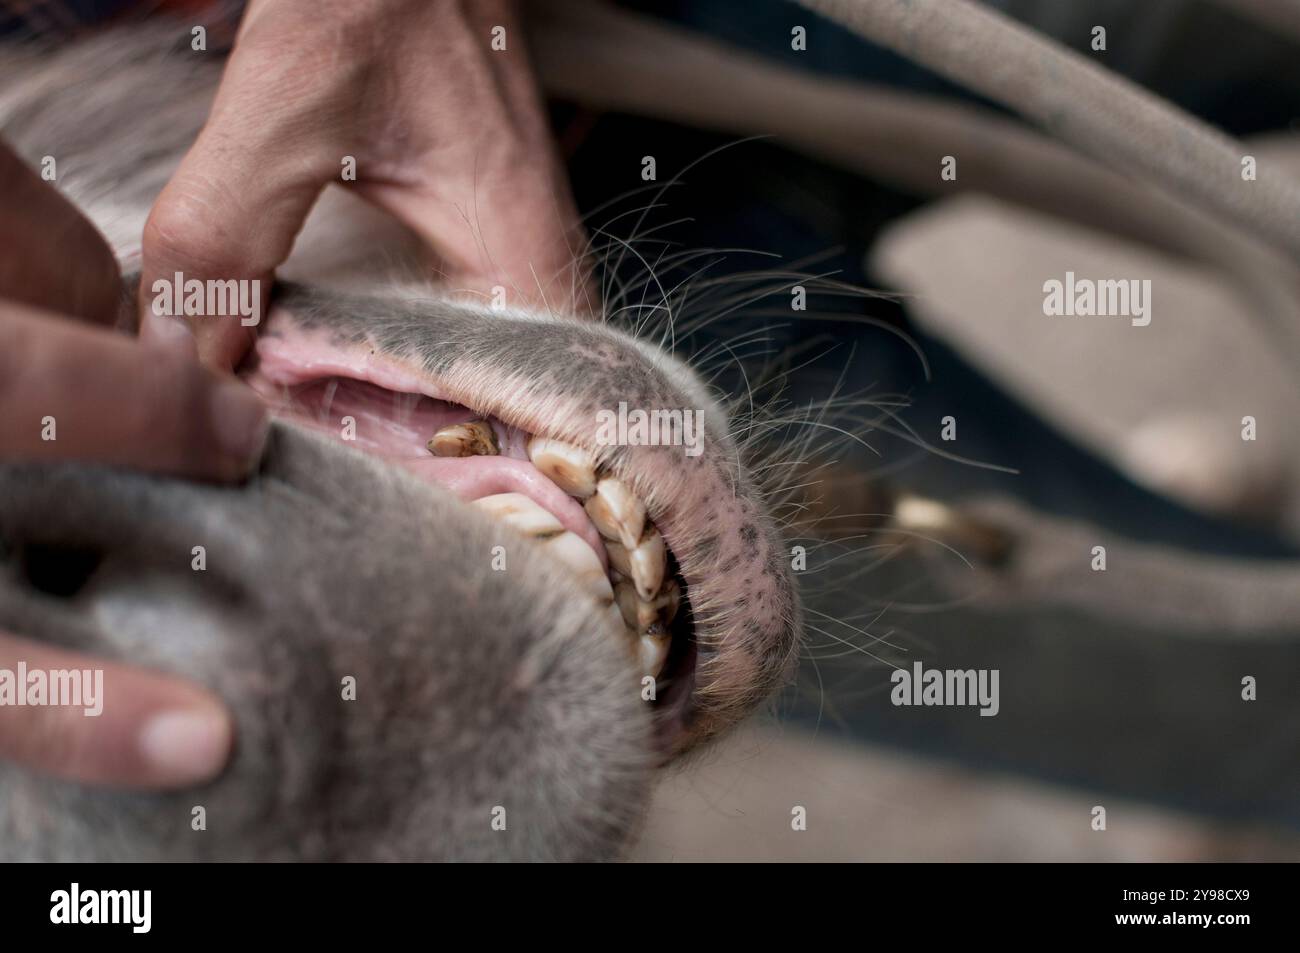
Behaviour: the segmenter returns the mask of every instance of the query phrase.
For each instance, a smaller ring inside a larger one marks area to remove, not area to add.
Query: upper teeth
[[[427,449],[437,457],[463,457],[475,455],[493,455],[500,454],[496,436],[490,424],[486,421],[480,419],[472,421],[446,426],[437,431],[427,443]]]
[[[527,443],[528,456],[536,468],[567,493],[584,501],[585,511],[605,540],[615,585],[607,579],[599,559],[582,538],[566,530],[554,515],[522,493],[505,493],[479,498],[475,504],[520,532],[547,547],[552,556],[570,568],[581,585],[606,605],[614,618],[621,618],[630,630],[629,647],[639,660],[643,673],[657,678],[668,656],[671,638],[668,628],[677,612],[681,594],[676,581],[666,577],[667,549],[661,534],[647,519],[646,506],[624,482],[612,477],[598,478],[596,463],[586,450],[557,440],[535,437]],[[494,455],[500,453],[495,434],[488,421],[477,420],[441,428],[428,443],[429,451],[438,456]]]
[[[608,600],[615,617],[621,617],[630,630],[629,648],[635,653],[644,674],[657,678],[668,656],[671,643],[669,627],[679,608],[681,593],[676,581],[667,577],[667,547],[656,527],[648,521],[645,505],[623,481],[610,476],[600,477],[593,456],[584,449],[554,439],[535,437],[528,441],[527,453],[534,466],[567,493],[583,501],[586,512],[606,542],[615,588],[605,578],[595,554],[574,534],[563,532],[558,520],[530,500],[526,502],[550,517],[548,522],[512,498],[519,494],[504,494],[477,502],[531,535],[547,534],[547,546],[577,573],[580,583],[604,602]]]
[[[622,481],[612,477],[602,479],[596,484],[595,493],[585,503],[586,512],[593,523],[605,539],[619,542],[628,549],[634,548],[642,535],[646,515],[645,506]]]
[[[567,493],[584,500],[591,496],[596,490],[596,476],[594,462],[588,453],[577,447],[556,440],[534,437],[528,442],[527,451],[530,459],[536,468]]]
[[[663,584],[667,561],[667,549],[662,537],[653,525],[648,525],[636,547],[629,548],[612,541],[607,542],[606,547],[611,565],[622,574],[631,577],[638,593],[645,600],[652,600]]]
[[[662,591],[650,600],[643,600],[633,585],[625,580],[620,580],[614,584],[614,594],[619,608],[627,625],[636,632],[645,632],[656,620],[666,624],[671,622],[675,616],[680,603],[680,590],[675,580],[670,579],[665,582]]]

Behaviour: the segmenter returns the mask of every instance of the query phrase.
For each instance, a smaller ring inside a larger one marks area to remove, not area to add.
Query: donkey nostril
[[[19,549],[18,560],[24,577],[37,590],[50,595],[65,598],[73,597],[83,588],[102,561],[102,553],[85,547],[60,546],[45,544],[28,544]]]

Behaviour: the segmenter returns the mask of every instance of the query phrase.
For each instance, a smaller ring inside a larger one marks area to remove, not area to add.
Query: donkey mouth
[[[689,596],[677,563],[646,506],[628,484],[600,466],[590,451],[540,433],[530,432],[477,409],[444,398],[432,377],[372,348],[343,346],[321,335],[294,330],[286,334],[263,334],[242,373],[247,383],[261,395],[275,416],[332,437],[350,448],[373,455],[451,493],[499,521],[508,539],[536,546],[567,573],[575,593],[592,601],[592,611],[604,616],[610,636],[623,644],[645,687],[652,683],[655,691],[642,694],[655,705],[659,740],[665,751],[673,750],[686,723],[697,655]]]

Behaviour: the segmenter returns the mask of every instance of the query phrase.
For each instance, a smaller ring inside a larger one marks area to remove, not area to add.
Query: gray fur
[[[614,858],[634,832],[649,789],[649,712],[625,656],[560,575],[524,545],[509,547],[508,572],[482,571],[503,530],[446,494],[298,431],[278,428],[259,475],[243,489],[196,485],[86,467],[0,466],[0,626],[60,645],[186,675],[218,692],[237,718],[238,751],[228,772],[205,789],[162,795],[107,792],[37,777],[0,764],[0,858],[7,860],[349,860]],[[35,590],[22,573],[22,554],[31,545],[96,551],[100,565],[76,596],[64,599]],[[207,831],[190,830],[193,806],[207,808]],[[207,571],[190,569],[194,545],[207,547]],[[343,701],[342,678],[357,678],[357,700]],[[506,831],[490,827],[495,806],[506,808]]]

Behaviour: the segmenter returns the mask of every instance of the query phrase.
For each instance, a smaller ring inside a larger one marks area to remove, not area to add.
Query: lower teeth
[[[580,586],[600,601],[624,630],[628,638],[628,649],[635,653],[643,674],[656,679],[660,673],[672,642],[668,627],[678,608],[680,590],[675,580],[669,579],[652,601],[643,601],[633,583],[617,572],[612,573],[618,579],[612,587],[598,558],[582,537],[564,529],[556,517],[528,497],[518,493],[503,493],[480,498],[474,504],[518,533],[542,546],[552,558],[564,564],[572,573]]]
[[[527,497],[517,493],[498,494],[475,500],[475,504],[522,534],[550,548],[551,554],[574,572],[581,586],[599,599],[625,627],[630,645],[644,674],[657,679],[672,647],[669,628],[679,608],[681,595],[679,584],[667,574],[667,548],[656,527],[647,519],[645,506],[624,483],[613,477],[600,477],[591,455],[580,448],[555,440],[533,437],[526,448],[534,466],[567,493],[583,501],[589,517],[604,539],[612,571],[607,579],[596,555],[578,535],[566,531],[553,515]],[[442,428],[427,445],[436,456],[490,455],[500,452],[490,423],[478,420]]]
[[[667,633],[642,635],[638,641],[638,656],[643,673],[657,679],[668,657],[671,644],[671,637]]]

